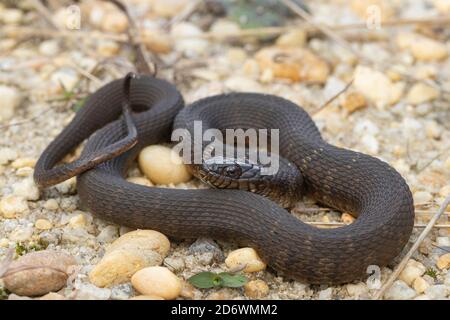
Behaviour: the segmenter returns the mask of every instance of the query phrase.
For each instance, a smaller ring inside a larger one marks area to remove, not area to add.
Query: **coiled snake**
[[[109,83],[91,95],[72,121],[51,143],[42,154],[36,166],[34,176],[37,184],[46,187],[77,175],[77,189],[81,201],[94,214],[103,219],[134,228],[154,229],[177,238],[195,238],[203,236],[226,240],[236,240],[242,245],[253,247],[271,267],[289,277],[315,284],[335,284],[348,282],[365,277],[368,265],[386,266],[400,252],[409,239],[413,226],[414,211],[411,193],[404,179],[388,164],[368,155],[332,146],[324,141],[309,115],[296,104],[276,96],[250,93],[235,93],[219,95],[200,100],[185,108],[182,97],[175,87],[164,80],[142,75],[136,78],[129,77]],[[202,120],[204,128],[280,128],[280,155],[296,165],[304,178],[304,191],[319,202],[358,216],[353,224],[333,229],[320,229],[304,223],[273,202],[259,195],[239,190],[222,189],[183,190],[141,186],[124,180],[127,169],[143,146],[169,141],[173,127],[192,130],[193,120]],[[88,141],[79,159],[71,164],[55,166],[64,156],[89,136]]]

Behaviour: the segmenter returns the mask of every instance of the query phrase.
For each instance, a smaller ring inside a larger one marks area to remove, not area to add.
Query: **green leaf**
[[[188,279],[188,282],[195,286],[195,287],[204,289],[209,288],[220,286],[222,283],[222,279],[216,273],[210,272],[202,272],[193,276]]]
[[[246,284],[248,280],[245,276],[238,274],[231,274],[227,272],[224,272],[219,274],[223,282],[222,285],[224,287],[231,287],[233,288],[240,287]]]
[[[219,273],[219,274],[211,272],[201,272],[189,278],[188,282],[195,286],[195,287],[204,289],[208,288],[219,287],[228,287],[235,288],[243,286],[247,282],[247,278],[243,275],[233,274],[226,272]]]
[[[84,97],[79,100],[73,105],[72,109],[74,112],[78,112],[84,105],[86,101],[87,97]]]

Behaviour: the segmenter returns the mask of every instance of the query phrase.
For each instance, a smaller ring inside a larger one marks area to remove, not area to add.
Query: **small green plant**
[[[220,273],[208,272],[201,272],[189,278],[188,281],[190,283],[195,287],[203,289],[217,287],[229,287],[234,288],[244,286],[247,282],[247,278],[242,275],[225,272]]]
[[[41,239],[37,242],[32,242],[27,244],[20,242],[16,243],[15,251],[17,256],[21,256],[29,252],[35,251],[39,251],[44,250],[48,247],[48,243]]]
[[[431,267],[429,268],[425,271],[425,274],[433,278],[434,279],[438,278],[437,277],[437,271],[435,270]]]

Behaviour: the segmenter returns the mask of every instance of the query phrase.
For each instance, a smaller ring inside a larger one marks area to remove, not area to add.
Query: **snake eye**
[[[222,173],[224,175],[231,178],[239,178],[242,173],[242,170],[240,166],[236,164],[228,166],[227,166],[223,168]]]

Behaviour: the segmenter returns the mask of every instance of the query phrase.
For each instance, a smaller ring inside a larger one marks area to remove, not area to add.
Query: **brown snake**
[[[135,78],[125,77],[125,89],[130,82],[130,91],[124,90],[124,79],[113,81],[92,94],[73,120],[53,141],[42,154],[35,168],[35,181],[41,186],[50,186],[77,174],[78,193],[81,201],[94,214],[103,219],[134,228],[154,229],[177,238],[195,238],[204,236],[225,240],[235,240],[242,245],[254,247],[260,255],[271,267],[289,277],[317,284],[322,283],[335,284],[348,282],[365,277],[368,265],[386,266],[400,252],[409,239],[413,227],[414,211],[411,193],[403,178],[388,164],[368,155],[332,146],[324,141],[309,115],[296,104],[276,96],[250,93],[235,93],[219,95],[200,100],[185,108],[181,96],[174,86],[165,81],[148,76],[142,76]],[[192,130],[194,120],[203,120],[203,128],[268,128],[280,129],[280,155],[296,165],[303,177],[305,192],[319,202],[340,210],[352,213],[358,217],[353,224],[335,229],[319,229],[302,222],[267,198],[246,191],[225,189],[183,190],[141,186],[124,180],[127,169],[144,146],[168,141],[173,127]],[[55,166],[64,156],[89,136],[88,141],[79,159],[73,164]]]

